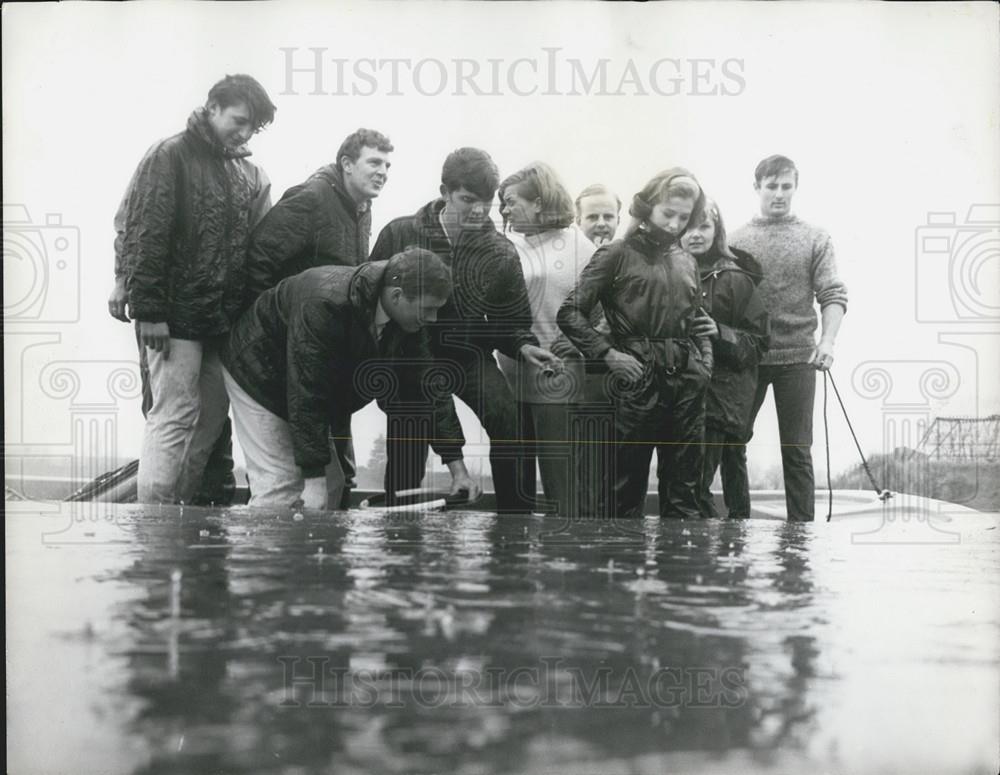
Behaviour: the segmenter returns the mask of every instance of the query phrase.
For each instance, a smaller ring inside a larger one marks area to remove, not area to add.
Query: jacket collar
[[[727,271],[735,271],[748,275],[755,285],[759,284],[763,278],[763,273],[759,262],[750,254],[740,249],[730,246],[730,251],[734,254],[735,260],[723,255],[717,254],[712,264],[706,268],[699,262],[698,266],[700,275],[703,281],[714,275]]]
[[[370,201],[366,201],[359,205],[348,194],[343,178],[343,172],[335,162],[318,169],[311,177],[322,180],[333,188],[347,211],[359,217],[368,212],[371,206]]]
[[[213,130],[208,121],[207,111],[203,106],[194,110],[189,117],[187,123],[187,132],[209,147],[213,153],[227,159],[234,159],[245,158],[252,155],[246,144],[234,149],[228,148],[218,141]]]
[[[535,249],[543,248],[547,243],[559,240],[564,244],[568,244],[575,241],[574,230],[578,228],[574,225],[547,229],[532,234],[520,235],[520,239],[526,244]]]
[[[445,206],[444,198],[438,198],[424,205],[416,214],[416,218],[419,228],[435,242],[442,240],[450,244],[449,240],[441,223],[440,216]],[[496,229],[491,219],[486,218],[481,226],[476,229],[463,229],[460,234],[459,242],[463,242],[468,238],[492,233],[497,234]]]
[[[628,238],[628,242],[636,249],[648,256],[652,256],[669,248],[676,244],[676,237],[664,230],[642,224]]]
[[[376,262],[367,262],[356,269],[351,277],[348,287],[348,298],[352,308],[372,325],[375,319],[375,313],[383,283],[383,278],[388,261],[378,261]]]

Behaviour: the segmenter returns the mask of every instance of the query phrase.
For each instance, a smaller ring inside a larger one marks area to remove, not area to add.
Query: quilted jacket
[[[329,427],[341,427],[349,416],[375,398],[383,408],[406,397],[421,396],[426,400],[410,409],[434,412],[437,438],[431,444],[445,463],[460,458],[464,439],[451,397],[436,390],[441,380],[428,373],[437,368],[429,352],[426,331],[408,334],[390,320],[377,342],[374,318],[387,262],[375,262],[356,267],[327,266],[305,270],[261,294],[234,326],[222,353],[222,361],[236,382],[261,406],[290,423],[295,459],[306,477],[320,476],[330,460]]]
[[[367,204],[360,210],[345,190],[341,171],[332,164],[318,170],[303,183],[288,189],[255,229],[250,237],[245,303],[247,307],[261,293],[283,279],[312,267],[330,265],[355,266],[367,261],[371,228],[371,210]]]
[[[453,359],[459,363],[468,363],[473,357],[492,357],[492,351],[497,350],[515,359],[524,344],[539,345],[531,330],[532,315],[524,277],[516,249],[488,220],[479,229],[463,231],[454,248],[450,243],[438,218],[445,202],[438,199],[427,204],[414,215],[394,219],[382,229],[372,251],[371,261],[386,260],[412,244],[440,255],[451,270],[454,288],[448,303],[439,311],[437,323],[429,327],[432,351],[436,357]]]
[[[269,206],[269,185],[262,171],[244,158],[250,154],[244,147],[231,152],[217,141],[202,108],[190,116],[186,130],[152,146],[141,161],[130,184],[120,236],[132,317],[143,322],[167,322],[172,338],[198,339],[226,333],[241,309],[249,234],[255,213]]]

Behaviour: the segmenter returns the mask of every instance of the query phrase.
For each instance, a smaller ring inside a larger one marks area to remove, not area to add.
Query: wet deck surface
[[[388,516],[363,511],[332,515],[110,507],[92,504],[39,510],[25,503],[6,517],[9,772],[272,773],[482,773],[845,772],[955,773],[996,772],[1000,695],[1000,532],[996,515],[938,514],[931,522],[899,500],[885,522],[877,512],[803,525],[775,521],[601,524],[463,513]]]

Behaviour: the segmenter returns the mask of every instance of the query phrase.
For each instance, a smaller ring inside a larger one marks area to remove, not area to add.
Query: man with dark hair
[[[217,349],[241,308],[248,236],[252,226],[269,206],[269,185],[262,171],[245,158],[251,154],[244,146],[251,136],[273,120],[275,109],[264,88],[249,75],[232,75],[212,86],[205,106],[192,112],[186,130],[151,146],[138,166],[116,217],[116,288],[108,302],[111,314],[124,319],[126,299],[131,317],[137,321],[137,336],[148,365],[151,400],[147,415],[138,475],[138,500],[152,503],[191,502],[208,458],[227,420],[228,406]]]
[[[236,431],[246,456],[252,506],[288,507],[300,500],[306,508],[327,508],[330,488],[327,477],[340,478],[338,460],[330,454],[329,429],[349,427],[345,419],[376,397],[382,405],[393,400],[393,395],[375,395],[377,388],[395,380],[383,380],[385,366],[405,365],[393,377],[414,392],[426,382],[423,370],[404,367],[415,362],[431,364],[424,325],[433,322],[452,290],[451,274],[438,255],[413,247],[380,261],[358,267],[326,266],[309,269],[264,292],[234,326],[224,351],[224,378],[232,402]],[[455,488],[475,491],[461,458],[462,433],[449,396],[432,397],[439,434],[433,445],[452,470]]]
[[[371,228],[371,203],[380,193],[386,182],[390,166],[389,155],[394,149],[388,137],[374,130],[362,128],[345,137],[334,162],[321,168],[301,184],[289,188],[252,234],[249,249],[247,286],[244,304],[248,306],[263,292],[281,280],[316,266],[355,266],[367,260]],[[345,480],[339,483],[331,476],[331,497],[339,498],[337,505],[345,509],[354,486],[355,464],[353,446],[351,442],[350,416],[346,414],[347,427],[334,429],[332,439]]]
[[[515,247],[496,230],[488,215],[500,178],[491,156],[478,148],[461,148],[449,154],[442,169],[441,197],[428,203],[414,215],[393,220],[381,231],[370,259],[379,261],[412,244],[442,255],[454,275],[455,289],[431,330],[431,353],[440,366],[453,369],[454,393],[476,413],[490,439],[490,458],[498,510],[526,512],[534,506],[534,493],[529,491],[531,457],[522,455],[516,401],[493,356],[496,349],[514,359],[524,359],[543,369],[559,365],[559,359],[540,347],[531,329],[532,317],[524,277]],[[439,438],[442,428],[433,426],[434,416],[389,408],[385,489],[390,500],[397,491],[418,487],[424,475],[429,438]]]
[[[754,188],[758,195],[760,214],[733,234],[729,243],[757,257],[763,268],[763,279],[757,290],[770,319],[770,348],[760,361],[757,386],[751,413],[752,427],[770,385],[773,389],[779,428],[787,514],[789,521],[813,521],[815,508],[814,475],[811,453],[816,370],[827,370],[832,366],[834,342],[847,307],[847,288],[838,277],[831,238],[825,230],[803,222],[791,213],[791,201],[797,189],[799,175],[795,164],[786,156],[776,155],[764,159],[756,167]],[[818,345],[814,338],[818,322],[813,300],[821,309],[821,335]]]
[[[576,222],[585,235],[595,246],[599,247],[612,241],[619,225],[621,204],[620,198],[603,184],[593,184],[583,189],[575,201]]]

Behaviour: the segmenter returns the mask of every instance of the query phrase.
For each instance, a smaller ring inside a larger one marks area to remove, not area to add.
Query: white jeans
[[[163,503],[190,502],[195,494],[212,448],[217,440],[227,417],[229,404],[222,376],[222,367],[216,342],[187,340],[171,338],[169,356],[151,349],[146,350],[153,403],[147,415],[138,473],[138,500],[142,503]]]
[[[223,376],[232,406],[235,431],[245,456],[251,495],[248,505],[284,508],[292,506],[303,494],[304,481],[301,470],[294,460],[294,450],[291,431],[288,423],[262,406],[244,391],[223,366]],[[335,509],[339,504],[344,485],[344,476],[336,454],[331,454],[331,461],[326,470],[329,497],[328,508]]]

